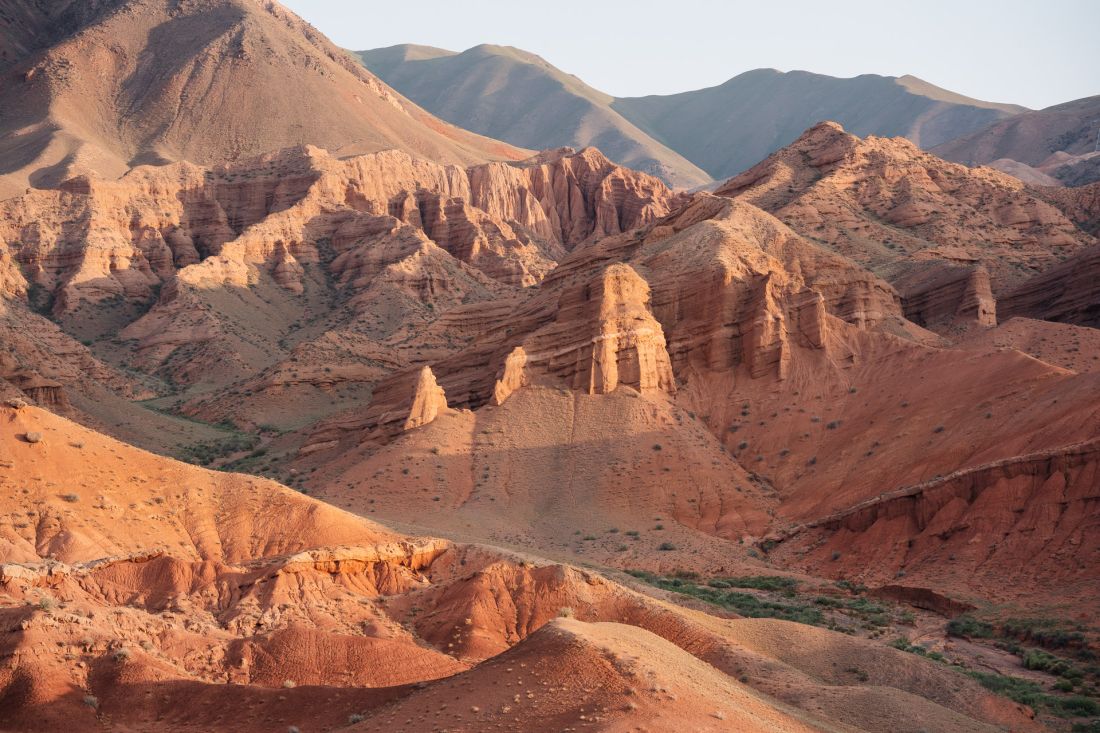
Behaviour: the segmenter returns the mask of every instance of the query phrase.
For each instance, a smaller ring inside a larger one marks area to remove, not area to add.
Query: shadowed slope
[[[1001,161],[1032,167],[1074,186],[1083,185],[1098,179],[1100,171],[1095,153],[1100,127],[1100,96],[1093,96],[1018,115],[989,125],[979,130],[936,146],[932,151],[943,158],[971,165],[993,164]]]
[[[776,150],[794,141],[803,130],[823,120],[835,120],[859,135],[905,136],[922,147],[930,147],[1024,110],[1018,106],[985,102],[957,95],[910,76],[897,78],[866,74],[846,80],[802,71],[782,72],[771,69],[757,69],[739,75],[716,87],[670,95],[617,99],[612,106],[631,121],[717,178],[738,174]]]

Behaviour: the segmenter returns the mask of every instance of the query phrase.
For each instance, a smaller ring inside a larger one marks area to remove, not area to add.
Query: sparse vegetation
[[[750,576],[715,578],[709,581],[708,585],[715,588],[743,588],[790,593],[797,589],[799,583],[796,579],[780,576],[765,576]]]
[[[1065,696],[1048,694],[1035,682],[1015,677],[967,669],[967,674],[974,678],[986,689],[1033,708],[1062,718],[1079,717],[1090,717],[1100,715],[1100,702],[1093,698],[1082,695],[1071,695]]]
[[[745,616],[779,618],[837,630],[848,633],[865,630],[876,636],[893,623],[912,622],[912,616],[905,618],[907,612],[861,596],[850,597],[816,594],[812,597],[800,593],[800,581],[791,577],[768,575],[716,577],[702,580],[696,573],[681,572],[673,576],[661,576],[645,571],[628,571],[631,575],[657,587],[692,597]],[[846,587],[857,587],[847,583]]]
[[[965,638],[993,638],[994,634],[994,629],[992,625],[986,622],[975,619],[973,617],[964,615],[951,620],[948,623],[946,629],[949,635]]]
[[[935,661],[944,662],[945,658],[941,653],[932,651],[921,645],[913,644],[903,637],[898,637],[888,645],[901,651],[912,653]]]
[[[867,682],[870,678],[869,674],[865,671],[857,667],[848,667],[845,671],[849,673],[854,675],[859,681],[863,682]]]
[[[810,606],[770,601],[747,593],[726,590],[683,578],[666,578],[642,571],[630,571],[631,575],[659,588],[690,596],[722,608],[733,611],[743,616],[758,618],[777,618],[815,625],[821,625],[823,618],[819,610]],[[740,579],[740,582],[752,583],[756,580]],[[770,581],[759,581],[764,585]],[[781,581],[789,580],[782,577]]]
[[[181,450],[181,458],[188,462],[203,466],[207,466],[219,459],[239,452],[252,450],[259,441],[258,436],[239,432],[222,438],[200,442],[185,446]]]
[[[977,681],[990,691],[1031,707],[1039,712],[1064,718],[1100,717],[1100,701],[1096,697],[1096,686],[1083,684],[1086,672],[1071,661],[1040,649],[1023,649],[1013,642],[1005,642],[1008,627],[1018,633],[1021,628],[1031,629],[1038,625],[1055,625],[1052,620],[1013,620],[997,624],[962,616],[949,623],[948,630],[951,635],[977,639],[995,639],[998,647],[1019,655],[1026,669],[1045,672],[1058,677],[1051,685],[1049,692],[1039,683],[1034,680],[954,666]],[[892,647],[940,662],[947,663],[943,655],[930,651],[903,638],[891,642]],[[1099,721],[1089,721],[1073,726],[1074,730],[1087,730]],[[1087,670],[1094,674],[1100,673],[1100,669],[1093,665]],[[1091,659],[1091,653],[1084,649],[1084,654]],[[1055,637],[1059,641],[1065,641],[1065,637]]]

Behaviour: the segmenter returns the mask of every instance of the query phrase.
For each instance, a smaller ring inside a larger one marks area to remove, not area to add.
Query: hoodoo
[[[448,409],[446,397],[443,388],[437,384],[434,374],[429,366],[425,366],[420,370],[413,394],[409,414],[404,424],[404,430],[411,430],[429,424],[441,413]]]

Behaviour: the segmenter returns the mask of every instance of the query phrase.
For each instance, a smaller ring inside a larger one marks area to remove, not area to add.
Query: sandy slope
[[[475,135],[438,120],[390,89],[311,27],[277,3],[254,0],[209,0],[172,7],[153,0],[135,0],[45,12],[17,2],[12,10],[30,17],[3,18],[5,33],[17,34],[16,56],[6,59],[6,80],[0,98],[0,198],[17,194],[28,186],[53,185],[77,173],[93,172],[114,179],[134,165],[180,159],[202,164],[220,163],[299,144],[317,144],[342,155],[397,148],[440,162],[468,164],[493,159],[516,159],[527,154],[506,144]]]

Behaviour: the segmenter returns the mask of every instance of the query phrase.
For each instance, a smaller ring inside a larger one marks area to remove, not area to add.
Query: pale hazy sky
[[[1037,108],[1100,93],[1100,0],[924,0],[918,3],[890,3],[865,0],[757,0],[539,0],[421,0],[405,3],[395,0],[281,0],[340,45],[355,51],[410,42],[460,51],[485,42],[527,49],[600,90],[620,97],[672,93],[716,85],[741,72],[756,68],[799,69],[845,77],[868,73],[898,76],[908,73],[956,92],[990,101],[1011,102]]]

